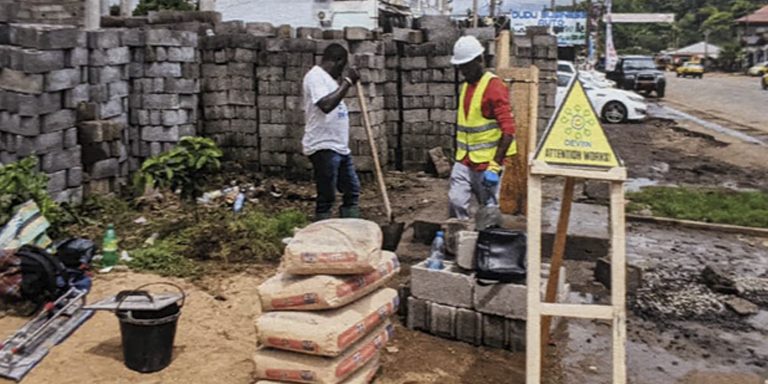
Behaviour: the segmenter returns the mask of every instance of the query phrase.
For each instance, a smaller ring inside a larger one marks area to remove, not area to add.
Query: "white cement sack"
[[[302,383],[335,384],[341,383],[377,357],[380,351],[393,336],[393,325],[387,321],[371,334],[356,344],[342,355],[334,358],[307,355],[266,348],[257,351],[254,356],[255,368],[255,377],[262,379]]]
[[[358,371],[352,375],[346,380],[341,383],[345,384],[368,384],[372,382],[378,371],[381,366],[380,357],[380,351],[375,357]],[[279,384],[285,382],[266,380],[260,380],[255,384]]]
[[[283,260],[284,267],[289,274],[311,275],[320,274],[362,274],[374,271],[380,254],[383,237],[380,227],[373,222],[359,219],[331,219],[314,223],[298,231],[293,237],[285,249]]]
[[[383,288],[349,305],[334,310],[307,312],[286,311],[268,312],[259,317],[257,321],[258,338],[261,345],[268,347],[315,355],[330,356],[337,356],[378,327],[397,311],[399,303],[397,291],[389,288]]]
[[[304,276],[292,275],[282,272],[267,280],[259,286],[259,294],[263,312],[273,311],[300,310],[317,310],[337,308],[352,302],[384,285],[399,272],[400,267],[396,254],[386,251],[381,253],[376,269],[372,272],[363,275],[345,276],[318,275],[312,276]]]
[[[478,232],[470,231],[458,231],[456,238],[457,245],[456,260],[457,264],[462,268],[468,270],[474,270],[476,267],[476,245],[478,237]]]

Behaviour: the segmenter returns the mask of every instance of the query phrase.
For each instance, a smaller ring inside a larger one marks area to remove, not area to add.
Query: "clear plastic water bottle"
[[[427,268],[435,270],[440,270],[444,268],[445,250],[445,246],[444,231],[438,231],[433,241],[430,252],[430,255],[427,261]]]

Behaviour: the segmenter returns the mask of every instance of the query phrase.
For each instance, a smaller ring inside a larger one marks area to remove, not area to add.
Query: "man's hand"
[[[351,82],[350,86],[354,86],[360,79],[360,75],[357,69],[351,67],[347,69],[347,72],[344,80],[349,79]]]
[[[501,167],[496,161],[492,161],[488,163],[488,167],[484,173],[484,184],[489,187],[494,187],[499,184],[500,178]]]

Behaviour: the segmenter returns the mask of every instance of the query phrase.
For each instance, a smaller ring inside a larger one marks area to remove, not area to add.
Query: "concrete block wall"
[[[85,0],[0,0],[0,22],[36,23],[55,24],[78,25],[83,25],[85,10]]]
[[[528,67],[535,64],[539,70],[539,99],[538,122],[539,138],[541,136],[555,110],[555,99],[557,91],[556,75],[557,67],[557,41],[556,36],[549,34],[546,28],[530,27],[526,36],[514,36],[511,54],[511,65],[517,67]]]
[[[79,100],[88,99],[87,89],[82,86],[88,80],[88,57],[86,32],[74,27],[0,24],[0,163],[8,163],[31,155],[38,156],[41,171],[49,176],[48,190],[57,201],[77,203],[83,199],[81,149],[78,141],[77,125]]]
[[[527,287],[523,284],[487,284],[477,281],[473,272],[461,269],[450,261],[446,261],[444,270],[431,270],[426,267],[426,261],[411,267],[410,291],[412,295],[408,300],[406,325],[411,329],[422,330],[440,337],[462,341],[477,345],[521,351],[525,349],[525,327],[527,299]],[[564,266],[560,272],[558,283],[558,302],[566,302],[570,288],[566,281],[566,272]],[[549,265],[545,263],[542,267],[542,300],[549,275]]]

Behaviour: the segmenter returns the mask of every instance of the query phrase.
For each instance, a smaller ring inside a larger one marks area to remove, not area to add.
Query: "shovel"
[[[373,135],[368,114],[367,104],[361,83],[357,82],[356,87],[367,136],[374,162],[374,166],[378,185],[384,203],[386,216],[386,224],[380,226],[383,234],[383,240],[382,249],[393,252],[395,252],[401,239],[404,228],[404,223],[395,222],[382,171],[377,149]]]

